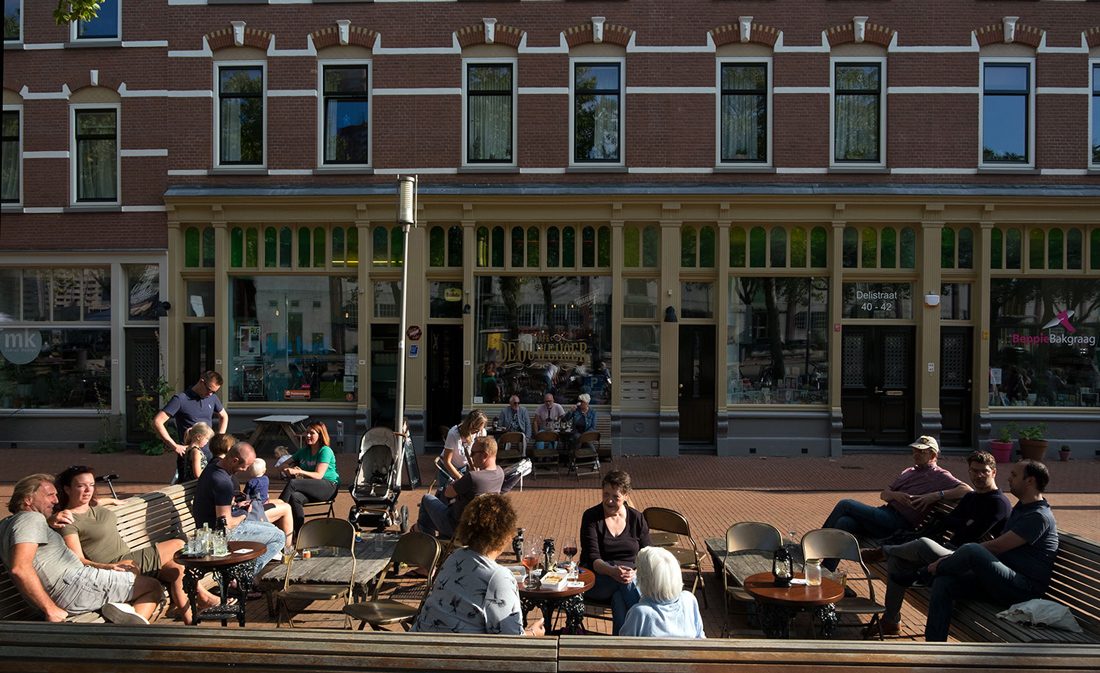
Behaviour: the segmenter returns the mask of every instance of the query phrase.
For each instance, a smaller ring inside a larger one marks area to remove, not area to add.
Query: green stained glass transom
[[[574,227],[570,226],[562,227],[562,253],[561,258],[563,267],[571,268],[576,266],[576,232]]]
[[[815,227],[811,233],[811,266],[817,268],[824,268],[827,266],[828,254],[828,247],[827,243],[828,239],[825,228],[819,227]]]
[[[399,268],[403,265],[404,249],[404,243],[402,231],[399,227],[393,227],[390,231],[390,255],[389,264],[393,267]]]
[[[805,229],[801,227],[793,227],[790,233],[790,266],[793,268],[805,268],[807,260],[807,242]]]
[[[324,228],[316,226],[313,230],[313,266],[317,268],[324,268],[325,264],[325,251],[326,245]]]
[[[744,229],[740,227],[732,227],[730,230],[730,242],[729,263],[732,268],[744,268],[746,264],[746,234]]]
[[[900,253],[900,268],[911,269],[915,268],[916,252],[916,239],[915,232],[912,228],[906,227],[901,230]]]
[[[202,231],[202,267],[213,268],[215,264],[215,233],[213,228],[208,228]]]
[[[590,226],[582,227],[582,265],[586,268],[591,268],[595,266],[595,228]]]
[[[1100,270],[1100,228],[1092,230],[1090,234],[1090,266],[1092,270]]]
[[[843,268],[856,268],[858,265],[858,247],[859,235],[855,228],[851,227],[845,227],[843,235]]]
[[[290,227],[282,227],[279,232],[279,268],[291,268],[292,264],[293,234]]]
[[[697,243],[697,230],[693,227],[687,226],[682,228],[681,233],[681,267],[696,267]]]
[[[973,229],[968,228],[961,228],[958,232],[958,268],[963,269],[973,269],[974,259]]]
[[[1011,269],[1021,269],[1022,255],[1022,235],[1019,229],[1013,228],[1007,230],[1006,234],[1005,251],[1005,264],[1004,268]]]
[[[897,253],[897,237],[896,230],[891,227],[887,227],[882,230],[881,235],[880,267],[886,269],[891,269],[896,267]]]
[[[715,265],[715,252],[716,244],[714,227],[705,226],[700,229],[699,250],[699,266],[702,268],[713,268]]]
[[[955,234],[954,230],[948,227],[944,227],[941,231],[941,268],[950,269],[955,267],[955,257],[956,247]]]
[[[1064,269],[1064,235],[1061,229],[1056,229],[1049,230],[1048,237],[1047,269]]]
[[[645,267],[657,267],[659,262],[659,234],[657,228],[653,226],[647,226],[643,231],[643,244],[642,265]]]
[[[515,268],[524,266],[524,231],[522,227],[515,226],[511,230],[511,266]]]
[[[258,259],[259,253],[258,230],[254,227],[248,227],[245,233],[245,263],[247,267],[253,268],[258,267],[259,263]]]
[[[298,230],[298,266],[301,268],[309,268],[311,259],[310,250],[310,246],[311,240],[310,231],[307,227],[303,227]]]
[[[358,266],[359,261],[358,236],[358,228],[353,226],[348,228],[347,239],[347,257],[349,266]]]
[[[1066,268],[1078,270],[1082,269],[1082,234],[1080,229],[1070,228],[1067,234],[1067,244],[1066,248],[1067,254],[1067,261]]]
[[[750,231],[749,238],[749,257],[750,267],[755,268],[765,268],[767,263],[766,257],[767,249],[767,236],[764,227],[755,227]]]
[[[611,257],[611,235],[610,228],[605,226],[597,228],[597,267],[604,268],[610,267]]]
[[[1042,230],[1038,229],[1033,229],[1029,231],[1028,239],[1029,259],[1029,268],[1034,269],[1044,269],[1044,238]]]
[[[874,229],[870,228],[864,228],[861,232],[860,237],[861,259],[861,264],[862,268],[877,268],[877,235]]]
[[[527,231],[527,240],[526,244],[527,250],[527,267],[538,267],[540,264],[540,233],[538,227],[529,227]]]
[[[276,266],[278,261],[278,249],[277,232],[274,227],[265,227],[264,232],[264,268],[272,268]]]
[[[341,227],[335,227],[332,231],[332,262],[333,266],[342,267],[346,265],[345,244],[345,230]]]
[[[448,229],[447,236],[447,264],[451,267],[459,267],[463,266],[463,231],[461,226],[452,226]]]
[[[230,262],[232,268],[242,268],[243,262],[244,233],[242,228],[238,227],[232,227],[230,234]]]
[[[555,268],[560,266],[560,254],[561,236],[558,228],[552,226],[547,229],[547,257],[546,262],[548,267]]]
[[[623,229],[624,249],[624,266],[628,268],[636,268],[641,266],[641,232],[637,226],[628,226]]]
[[[389,233],[387,228],[383,227],[374,227],[372,234],[372,266],[379,267],[383,267],[388,266],[389,242]]]
[[[435,226],[430,229],[429,234],[429,266],[434,267],[440,267],[444,266],[446,255],[446,245],[445,234],[442,227]]]
[[[786,267],[787,263],[786,254],[786,231],[781,227],[774,227],[770,233],[770,252],[771,256],[770,263],[771,267]]]
[[[184,266],[193,268],[200,266],[200,231],[196,228],[192,227],[185,230],[184,236],[185,250],[185,255]]]
[[[994,269],[999,269],[1003,268],[1004,262],[1004,236],[1000,229],[993,229],[991,232],[991,259],[990,266]]]

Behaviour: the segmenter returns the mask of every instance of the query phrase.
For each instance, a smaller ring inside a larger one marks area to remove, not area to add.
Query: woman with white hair
[[[661,547],[646,547],[638,552],[636,572],[637,587],[642,597],[628,612],[619,635],[630,636],[701,639],[705,636],[697,601],[691,593],[683,590],[683,580],[680,566],[673,554]]]

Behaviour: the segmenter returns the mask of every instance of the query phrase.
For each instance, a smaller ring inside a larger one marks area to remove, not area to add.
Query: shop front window
[[[109,329],[65,329],[13,328],[0,329],[0,408],[15,409],[54,408],[110,408],[110,377],[111,335]]]
[[[1100,279],[1030,279],[1007,278],[993,280],[991,284],[990,331],[990,406],[1100,407],[1100,351],[1096,348],[1100,334]]]
[[[610,367],[612,335],[610,278],[585,276],[569,277],[555,276],[493,277],[476,279],[476,366],[474,404],[500,404],[513,394],[518,395],[524,404],[538,404],[549,391],[561,405],[574,404],[581,393],[590,393],[593,404],[609,404],[611,397]]]
[[[827,346],[828,280],[824,278],[802,277],[730,278],[728,317],[728,403],[733,404],[825,404],[828,398],[828,350]]]
[[[358,286],[353,278],[313,276],[232,277],[230,287],[232,314],[230,336],[230,371],[228,385],[230,401],[357,401],[357,362]]]

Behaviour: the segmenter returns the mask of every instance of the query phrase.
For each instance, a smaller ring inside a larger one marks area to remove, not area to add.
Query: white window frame
[[[23,202],[24,184],[24,177],[25,175],[23,157],[24,147],[24,110],[22,104],[13,104],[11,105],[3,105],[3,112],[15,112],[19,115],[18,142],[18,151],[19,153],[18,162],[19,180],[17,201],[3,202],[2,207],[6,209],[22,207]]]
[[[462,161],[463,167],[476,168],[512,168],[517,166],[518,150],[518,59],[514,57],[481,57],[477,58],[463,58],[461,62],[462,74],[462,98],[461,127]],[[509,64],[512,69],[512,115],[511,136],[512,158],[511,162],[470,162],[468,155],[469,92],[468,81],[468,65],[490,65],[492,64]]]
[[[373,77],[374,71],[372,61],[368,59],[356,58],[352,59],[330,59],[318,60],[317,101],[317,118],[318,122],[317,137],[317,168],[332,170],[347,169],[359,169],[370,168],[373,164],[374,108],[373,85]],[[368,111],[367,115],[368,131],[367,163],[358,164],[344,163],[325,163],[325,110],[324,69],[329,66],[340,67],[352,67],[359,66],[367,68],[367,99]],[[265,130],[266,128],[266,108],[265,110]]]
[[[122,124],[120,103],[74,103],[69,105],[70,175],[70,197],[69,201],[72,207],[121,206],[121,180],[122,176],[121,153],[122,140],[121,135]],[[78,201],[77,183],[78,177],[78,163],[79,159],[76,140],[76,127],[75,118],[78,110],[102,110],[105,109],[114,109],[116,116],[116,197],[114,201]]]
[[[1093,123],[1094,115],[1100,115],[1100,109],[1097,109],[1095,101],[1096,96],[1093,93],[1094,89],[1100,82],[1100,74],[1097,73],[1097,68],[1100,68],[1100,58],[1090,58],[1088,63],[1089,73],[1088,110],[1088,144],[1086,148],[1087,156],[1087,164],[1091,170],[1100,170],[1100,161],[1094,160],[1093,153],[1093,146],[1100,142],[1100,138],[1093,136]]]
[[[269,103],[267,61],[251,59],[249,60],[232,60],[214,61],[213,66],[212,77],[213,107],[213,166],[218,169],[247,171],[266,170],[268,157],[267,139]],[[222,164],[220,154],[220,69],[224,67],[260,67],[262,75],[262,94],[261,98],[263,106],[262,125],[262,162],[255,164]]]
[[[121,41],[122,37],[122,22],[123,4],[124,0],[115,0],[117,4],[116,36],[103,38],[90,38],[78,36],[78,23],[80,22],[75,20],[70,22],[70,42],[74,43],[78,42],[82,44],[87,43],[111,43]]]
[[[978,166],[982,169],[1007,171],[1033,169],[1035,165],[1035,148],[1036,126],[1035,120],[1036,104],[1036,58],[1032,56],[1002,56],[997,57],[979,57],[978,112],[978,125],[977,144]],[[985,97],[984,84],[985,67],[990,64],[1027,65],[1029,70],[1029,85],[1027,109],[1027,142],[1028,161],[1019,163],[989,162],[984,161],[984,101]]]
[[[746,169],[769,168],[773,167],[773,57],[722,57],[717,60],[715,86],[716,97],[715,132],[715,166],[723,168],[742,168]],[[722,74],[723,66],[732,64],[737,65],[764,65],[766,69],[766,99],[767,113],[766,122],[767,126],[766,151],[766,161],[723,161],[722,156]]]
[[[571,168],[617,168],[626,166],[627,127],[626,101],[626,58],[621,56],[602,57],[598,56],[587,57],[577,56],[570,56],[568,75],[569,80],[568,121],[568,161],[567,165]],[[618,162],[602,161],[575,161],[575,68],[578,63],[618,64],[620,68],[619,94],[620,100],[619,123],[620,158]]]
[[[24,15],[25,6],[24,8],[25,0],[19,0],[19,38],[14,40],[10,39],[4,39],[4,45],[20,45],[24,43],[25,39],[25,20],[24,22],[25,14]],[[9,109],[6,106],[5,109]]]
[[[831,56],[829,66],[829,168],[834,169],[871,169],[885,168],[887,164],[887,119],[888,115],[887,100],[887,85],[888,79],[887,60],[886,56]],[[836,161],[836,138],[835,134],[836,114],[835,104],[836,92],[835,76],[837,64],[877,64],[880,68],[879,115],[879,160],[874,162]]]

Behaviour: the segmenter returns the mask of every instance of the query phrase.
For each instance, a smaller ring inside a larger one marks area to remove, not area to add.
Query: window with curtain
[[[4,0],[4,41],[17,42],[21,40],[21,0]]]
[[[1030,82],[1030,65],[1018,63],[999,63],[984,65],[982,108],[982,157],[984,162],[1017,164],[1029,162],[1028,141]]]
[[[880,162],[881,65],[869,63],[837,63],[835,67],[834,90],[834,161],[839,162]]]
[[[96,17],[86,21],[77,21],[75,35],[77,40],[92,39],[120,39],[121,0],[100,0]]]
[[[2,203],[15,203],[19,202],[20,170],[20,111],[4,110],[2,120]]]
[[[467,162],[472,163],[509,163],[513,161],[513,66],[509,64],[479,64],[467,64]]]
[[[264,81],[263,66],[223,66],[219,68],[219,162],[223,165],[259,165],[263,163],[263,151]]]
[[[368,65],[347,65],[335,66],[325,65],[323,78],[324,94],[324,164],[367,164],[369,160],[369,112]]]
[[[767,162],[767,64],[723,64],[721,74],[721,162]]]
[[[621,91],[620,64],[576,63],[574,69],[574,162],[621,162],[621,130],[620,125]]]
[[[118,199],[117,111],[113,109],[79,109],[74,112],[75,128],[77,202],[111,202]]]
[[[1091,160],[1094,165],[1100,165],[1100,64],[1092,65],[1092,74],[1091,93],[1092,97],[1091,120],[1091,140],[1092,144],[1091,153]]]

